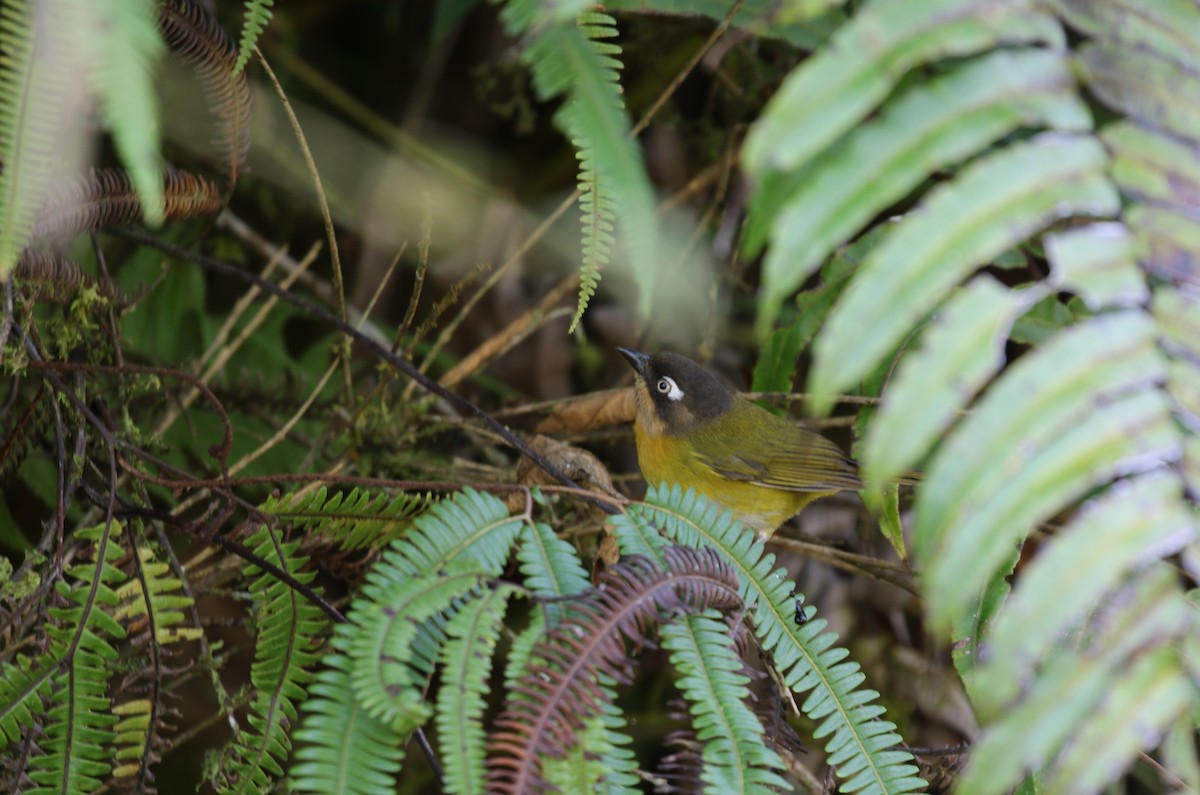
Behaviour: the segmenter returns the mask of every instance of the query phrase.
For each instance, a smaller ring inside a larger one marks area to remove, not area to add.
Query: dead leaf
[[[633,387],[597,392],[562,401],[553,408],[551,414],[538,425],[537,432],[557,434],[577,433],[609,425],[632,422],[636,415],[636,402]]]

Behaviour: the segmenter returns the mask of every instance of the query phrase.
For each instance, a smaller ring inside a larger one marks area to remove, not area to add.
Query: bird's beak
[[[626,359],[635,372],[641,377],[645,377],[649,361],[651,357],[647,354],[629,349],[619,347],[617,349]]]

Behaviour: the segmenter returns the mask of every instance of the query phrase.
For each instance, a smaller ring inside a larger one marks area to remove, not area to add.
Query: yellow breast
[[[691,455],[686,444],[681,440],[665,434],[656,435],[645,432],[640,423],[635,425],[635,438],[640,468],[647,482],[655,486],[663,482],[678,484],[684,489],[693,488],[734,513],[741,521],[761,535],[769,536],[784,522],[794,516],[810,502],[824,494],[781,490],[744,481],[733,480],[717,473]]]

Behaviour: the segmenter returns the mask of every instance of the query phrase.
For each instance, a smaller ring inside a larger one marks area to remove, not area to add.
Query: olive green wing
[[[719,432],[702,430],[692,435],[693,451],[699,461],[720,476],[783,490],[802,492],[825,492],[860,489],[862,484],[856,463],[844,453],[839,446],[820,435],[794,425],[790,422],[752,404],[745,403],[719,420]]]

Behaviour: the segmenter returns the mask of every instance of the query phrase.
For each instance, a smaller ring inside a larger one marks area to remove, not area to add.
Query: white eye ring
[[[657,390],[673,401],[677,401],[683,398],[684,393],[678,386],[674,380],[669,377],[664,376],[659,379],[656,385]]]

